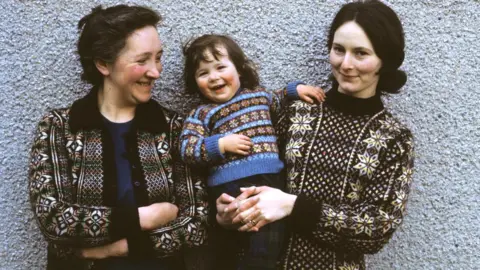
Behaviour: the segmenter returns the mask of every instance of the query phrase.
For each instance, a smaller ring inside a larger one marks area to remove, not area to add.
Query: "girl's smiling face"
[[[205,61],[201,61],[198,68],[195,73],[195,79],[199,89],[203,96],[215,103],[224,103],[233,98],[240,87],[240,76],[233,62],[231,61],[225,48],[221,47],[217,49],[221,55],[214,55],[209,51],[204,52],[205,54]]]

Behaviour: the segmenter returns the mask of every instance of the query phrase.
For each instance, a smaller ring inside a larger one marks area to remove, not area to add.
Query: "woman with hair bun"
[[[206,237],[207,199],[201,179],[197,179],[181,161],[175,151],[183,120],[176,114],[165,109],[151,98],[154,83],[160,76],[162,69],[161,59],[163,50],[156,26],[162,19],[156,12],[146,7],[118,5],[107,8],[97,7],[79,21],[80,36],[78,43],[78,52],[83,71],[81,79],[93,86],[89,93],[66,108],[52,110],[44,116],[37,129],[31,152],[29,176],[29,189],[31,206],[41,232],[48,242],[48,269],[114,269],[118,270],[149,269],[165,270],[182,269],[188,262],[179,255],[189,247],[203,246]],[[195,265],[197,270],[202,265]]]
[[[376,253],[386,244],[403,221],[406,204],[412,180],[413,162],[413,139],[410,130],[393,117],[383,106],[381,95],[387,93],[397,93],[406,81],[406,74],[398,69],[404,60],[404,32],[399,19],[391,8],[379,1],[367,0],[345,4],[336,15],[330,27],[328,38],[329,59],[332,71],[333,87],[326,95],[326,101],[321,104],[308,104],[300,101],[294,102],[279,120],[277,127],[279,146],[283,151],[286,166],[287,192],[270,187],[252,187],[243,189],[243,193],[236,198],[223,194],[217,200],[217,222],[225,227],[238,226],[240,231],[255,231],[266,224],[282,219],[288,224],[287,244],[281,260],[278,264],[280,269],[365,269],[364,255]]]

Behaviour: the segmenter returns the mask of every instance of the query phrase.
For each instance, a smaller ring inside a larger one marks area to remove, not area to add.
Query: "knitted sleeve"
[[[308,198],[303,194],[298,196],[291,215],[289,221],[296,232],[305,234],[319,242],[349,251],[365,254],[376,253],[388,242],[394,232],[402,222],[404,217],[406,204],[410,190],[413,168],[413,141],[410,131],[404,129],[401,133],[381,156],[370,155],[366,152],[358,157],[359,161],[353,168],[360,170],[360,175],[372,174],[368,181],[352,183],[352,193],[345,194],[348,199],[342,203],[334,205],[325,204]],[[375,141],[366,141],[374,145]]]
[[[296,89],[298,85],[303,83],[299,81],[295,81],[288,83],[287,88],[285,88],[267,92],[271,95],[270,100],[270,111],[272,119],[276,122],[279,115],[285,108],[288,104],[288,101],[292,101],[300,99],[298,93]]]
[[[222,160],[224,157],[219,148],[219,139],[224,136],[220,134],[210,136],[210,131],[206,124],[200,115],[201,111],[201,107],[200,107],[190,112],[183,125],[183,129],[179,138],[180,142],[179,147],[181,158],[184,162],[190,165],[203,165]]]
[[[67,109],[49,112],[38,124],[34,141],[31,148],[29,170],[29,196],[32,210],[41,232],[49,242],[71,248],[88,247],[103,245],[125,236],[128,231],[136,230],[139,226],[137,208],[114,208],[102,206],[82,205],[75,202],[75,175],[72,175],[68,156],[69,150],[74,154],[82,148],[82,144],[66,137],[65,129]]]
[[[176,219],[162,227],[150,232],[150,238],[153,244],[155,256],[160,257],[169,256],[181,249],[203,245],[206,240],[206,231],[208,212],[208,208],[206,188],[201,174],[197,170],[193,171],[182,162],[177,151],[179,142],[178,137],[182,130],[182,125],[183,119],[179,116],[175,114],[171,118],[167,119],[170,125],[171,134],[170,135],[173,151],[172,156],[174,160],[173,168],[174,190],[174,204],[178,206],[179,211]]]
[[[295,110],[289,107],[292,107],[290,106],[289,106],[283,110],[281,110],[278,116],[274,119],[277,122],[273,122],[274,127],[277,140],[278,147],[281,160],[285,160],[285,152],[286,146],[287,132],[291,123],[290,122],[290,118],[288,117],[292,110]]]

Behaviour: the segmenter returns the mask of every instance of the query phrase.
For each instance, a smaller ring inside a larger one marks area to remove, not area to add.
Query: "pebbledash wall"
[[[289,81],[299,79],[328,88],[328,60],[325,46],[328,23],[344,1],[337,0],[323,1],[294,0],[288,1],[263,0],[227,1],[196,0],[192,1],[155,0],[133,1],[48,0],[0,0],[0,7],[0,182],[0,241],[0,269],[44,269],[46,261],[46,245],[31,214],[27,190],[27,162],[34,129],[41,116],[50,108],[63,107],[85,94],[89,87],[79,81],[80,68],[75,52],[78,20],[98,4],[110,5],[124,3],[145,5],[159,11],[165,19],[159,30],[165,46],[164,70],[154,93],[166,106],[186,112],[194,99],[182,93],[181,73],[182,65],[181,44],[193,35],[208,33],[225,33],[233,36],[259,65],[263,85],[277,89]],[[478,49],[480,38],[480,0],[415,0],[389,0],[388,2],[400,16],[404,26],[407,44],[406,59],[403,68],[408,74],[408,81],[401,94],[385,98],[386,104],[395,115],[410,127],[416,137],[416,164],[413,189],[408,206],[408,214],[403,224],[386,247],[377,254],[368,256],[368,269],[480,269],[480,178],[480,54]]]

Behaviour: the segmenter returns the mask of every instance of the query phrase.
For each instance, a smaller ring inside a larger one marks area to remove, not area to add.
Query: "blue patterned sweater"
[[[262,88],[252,90],[246,89],[239,89],[235,96],[228,102],[221,104],[204,104],[193,110],[185,121],[180,139],[180,151],[182,159],[188,164],[205,166],[209,166],[208,186],[215,186],[253,175],[272,173],[279,173],[284,167],[283,163],[279,158],[277,140],[271,119],[286,105],[286,99],[298,99],[296,87],[300,82],[293,82],[288,84],[287,88],[275,91],[268,91]],[[245,156],[229,153],[221,154],[219,147],[219,139],[230,134],[241,134],[249,137],[253,144],[249,155]]]

